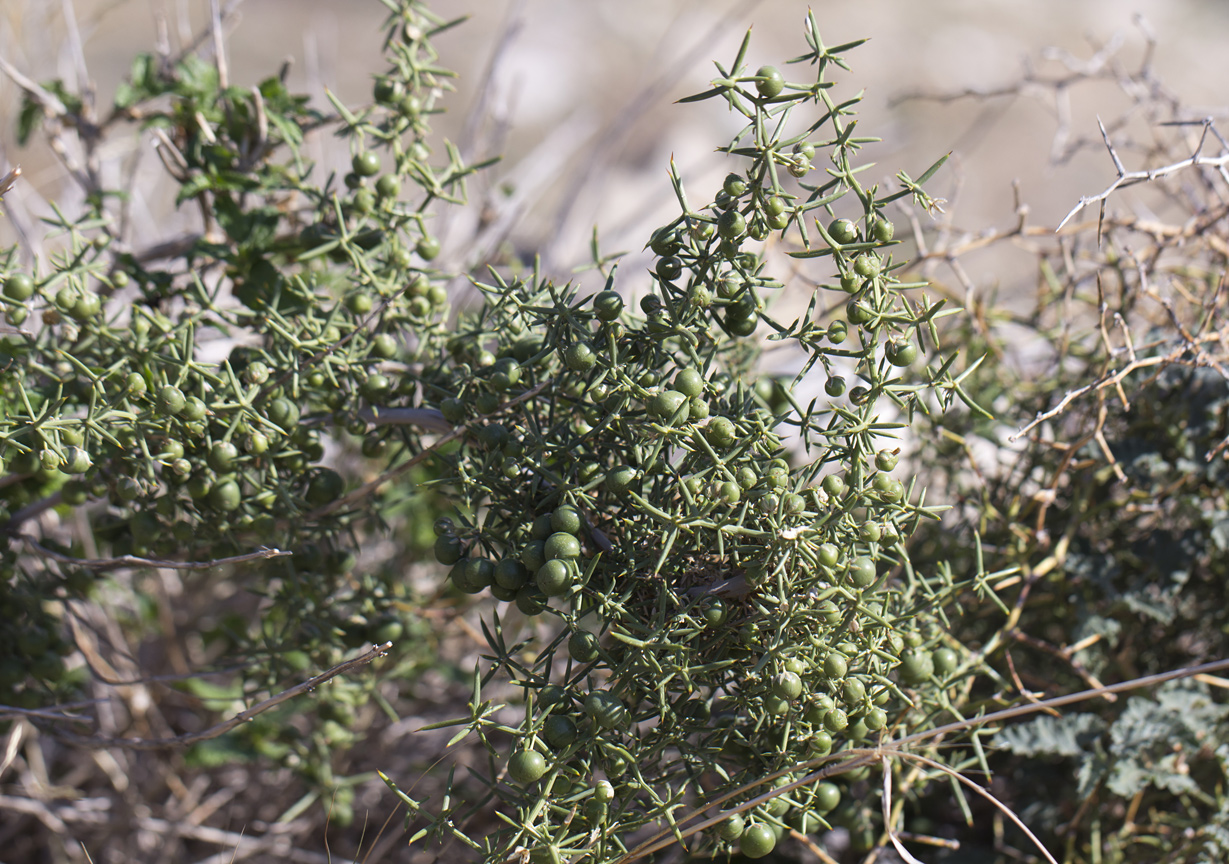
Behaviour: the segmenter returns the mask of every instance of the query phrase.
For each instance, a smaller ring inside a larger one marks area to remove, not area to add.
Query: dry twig
[[[66,733],[61,736],[78,745],[97,748],[116,747],[132,750],[159,750],[186,747],[199,742],[216,738],[242,725],[257,716],[283,703],[313,690],[330,680],[367,664],[377,658],[385,655],[392,646],[392,641],[373,647],[363,654],[339,664],[308,680],[273,696],[241,712],[230,719],[200,732],[159,739],[152,739],[113,737],[89,737]]]

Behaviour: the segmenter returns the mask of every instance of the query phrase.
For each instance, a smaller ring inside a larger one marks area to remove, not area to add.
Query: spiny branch
[[[1117,189],[1143,182],[1149,182],[1190,167],[1214,167],[1228,183],[1229,175],[1225,167],[1229,162],[1229,152],[1215,157],[1201,155],[1212,124],[1212,118],[1202,120],[1204,131],[1192,155],[1182,160],[1158,168],[1136,171],[1127,171],[1116,151],[1102,121],[1098,118],[1098,126],[1117,172],[1117,177],[1107,188],[1097,195],[1082,196],[1076,205],[1059,224],[1056,231],[1061,231],[1068,221],[1089,204],[1105,201]]]
[[[149,739],[114,737],[90,737],[60,732],[61,737],[80,745],[95,748],[116,747],[144,751],[186,747],[199,742],[216,738],[240,726],[274,707],[315,689],[331,679],[357,668],[385,655],[392,646],[391,641],[372,648],[360,656],[336,665],[325,672],[263,701],[241,712],[230,719],[200,732],[167,738]]]
[[[142,567],[181,570],[202,570],[222,566],[289,556],[292,552],[273,548],[264,548],[237,556],[206,561],[179,561],[164,559],[149,559],[131,555],[108,558],[79,558],[67,555],[48,548],[29,535],[18,535],[18,539],[22,540],[30,549],[42,557],[62,563],[89,570],[104,570],[125,567]]]

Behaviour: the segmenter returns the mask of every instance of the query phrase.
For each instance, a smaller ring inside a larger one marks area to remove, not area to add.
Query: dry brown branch
[[[196,52],[208,41],[212,40],[216,31],[211,9],[211,18],[208,26],[197,33],[192,39],[182,46],[180,52],[169,60],[168,65],[173,66],[181,62],[188,56]],[[244,0],[230,0],[218,12],[219,27],[233,23],[238,13],[238,8]]]
[[[17,535],[32,551],[40,556],[65,564],[89,570],[104,570],[125,567],[138,567],[161,568],[176,570],[202,570],[254,561],[288,556],[293,553],[284,550],[264,548],[237,556],[207,561],[180,561],[165,559],[148,559],[130,555],[101,559],[81,558],[65,555],[42,545],[33,537],[26,535]]]
[[[1037,638],[1013,628],[1008,632],[1008,636],[1013,640],[1037,649],[1060,659],[1067,663],[1075,674],[1081,678],[1089,688],[1093,689],[1105,687],[1102,683],[1077,660],[1072,656],[1074,652],[1067,649],[1061,649]],[[1104,699],[1109,702],[1117,701],[1117,696],[1112,693],[1104,693]]]
[[[21,525],[37,517],[48,510],[60,505],[62,501],[62,492],[58,491],[46,497],[22,508],[12,515],[0,528],[2,532],[13,532]],[[14,474],[0,477],[0,488],[19,482],[30,475]]]
[[[801,843],[824,864],[837,864],[837,862],[809,837],[793,829],[788,830],[789,835]]]
[[[22,717],[59,722],[67,722],[88,723],[93,722],[83,716],[64,713],[63,709],[70,706],[57,706],[57,710],[42,708],[22,708],[4,705],[0,705],[0,717]]]
[[[1005,649],[1004,656],[1008,665],[1011,678],[1016,687],[1018,692],[1027,700],[1040,705],[1041,700],[1031,691],[1026,688],[1020,678],[1015,666],[1014,660],[1010,651]],[[1049,708],[1044,710],[1049,716],[1057,717],[1062,715],[1055,709]]]
[[[223,90],[229,87],[229,75],[225,49],[225,44],[222,21],[222,11],[218,0],[210,0],[210,34],[213,46],[215,62],[219,78],[219,88]]]
[[[953,850],[957,850],[961,848],[960,842],[956,840],[926,835],[920,835],[906,831],[896,831],[897,835],[900,839],[924,845]]]
[[[442,433],[453,431],[453,425],[446,420],[439,410],[427,408],[393,408],[374,406],[363,408],[359,413],[359,417],[366,422],[376,426],[387,426],[404,425],[415,426],[431,432]]]
[[[987,790],[947,766],[923,756],[905,751],[892,754],[904,759],[919,762],[956,780],[993,804],[997,810],[1008,818],[1029,838],[1050,864],[1058,863],[1038,838],[1028,827],[1018,815]],[[891,794],[887,790],[888,784],[887,755],[881,757],[885,767],[885,805]],[[904,853],[903,847],[894,840],[894,845],[900,853]]]
[[[317,688],[328,681],[385,655],[392,646],[392,641],[372,648],[363,654],[335,666],[325,672],[269,698],[223,722],[200,732],[159,739],[152,739],[113,737],[88,737],[65,733],[60,735],[75,744],[93,748],[117,747],[129,750],[159,750],[186,747],[199,742],[216,738],[244,724],[265,711]]]
[[[37,102],[49,115],[57,117],[64,117],[68,115],[67,107],[53,94],[46,90],[39,84],[23,74],[6,59],[0,55],[0,70],[33,100]]]
[[[1104,125],[1098,117],[1098,126],[1107,149],[1114,164],[1118,176],[1102,192],[1091,196],[1082,196],[1079,201],[1059,224],[1056,230],[1060,230],[1082,209],[1092,203],[1104,203],[1114,191],[1140,183],[1152,181],[1191,167],[1213,167],[1229,183],[1229,175],[1225,167],[1229,162],[1229,153],[1214,157],[1204,156],[1201,152],[1207,140],[1208,132],[1212,125],[1212,118],[1205,118],[1202,122],[1204,130],[1194,151],[1189,157],[1158,168],[1134,171],[1127,171],[1116,151]]]
[[[1135,371],[1160,365],[1171,365],[1177,363],[1186,349],[1186,345],[1180,345],[1167,355],[1139,358],[1129,363],[1120,370],[1106,374],[1087,385],[1067,392],[1054,407],[1037,415],[1034,420],[1011,435],[1008,440],[1014,442],[1041,424],[1062,414],[1069,405],[1088,393],[1098,391],[1108,386],[1115,386]],[[1220,341],[1223,336],[1219,333],[1202,336],[1199,341]]]
[[[0,780],[15,760],[23,737],[27,729],[27,725],[21,721],[13,723],[6,740],[3,757],[0,761]]]

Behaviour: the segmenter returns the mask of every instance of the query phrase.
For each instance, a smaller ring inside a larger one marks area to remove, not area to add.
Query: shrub
[[[360,776],[346,755],[378,707],[396,719],[397,702],[356,669],[393,650],[400,665],[384,677],[410,688],[425,669],[465,679],[469,704],[423,731],[445,731],[466,772],[440,771],[424,794],[374,759],[407,814],[410,839],[449,843],[448,853],[493,861],[631,860],[680,841],[691,855],[771,856],[783,838],[841,826],[855,854],[899,839],[906,816],[917,834],[946,834],[978,805],[958,772],[997,770],[1019,794],[1011,803],[1044,833],[1079,828],[1098,793],[1114,801],[1108,816],[1134,826],[1142,801],[1178,796],[1186,814],[1149,828],[1149,839],[1192,861],[1220,850],[1219,737],[1223,716],[1206,675],[1106,709],[1029,720],[991,737],[994,710],[1015,705],[1022,672],[1073,690],[1206,659],[1220,643],[1223,611],[1210,601],[1224,544],[1219,462],[1223,390],[1212,287],[1221,266],[1214,201],[1178,197],[1198,231],[1109,222],[1041,253],[1041,303],[1022,323],[1051,370],[1040,381],[1012,367],[994,309],[958,316],[918,272],[936,255],[955,262],[960,245],[909,260],[891,214],[941,209],[923,188],[945,161],[885,187],[863,184],[856,97],[837,99],[834,77],[858,42],[828,47],[808,14],[804,53],[786,65],[750,67],[750,36],[705,91],[681,101],[723,106],[747,122],[724,146],[730,174],[704,205],[669,166],[679,214],[647,238],[652,290],[633,305],[617,255],[604,254],[595,233],[590,268],[566,283],[508,253],[476,266],[438,238],[433,216],[465,201],[467,178],[494,160],[468,163],[451,143],[435,148],[429,122],[450,87],[430,41],[452,25],[415,0],[387,0],[383,62],[369,105],[313,107],[275,76],[245,90],[190,53],[173,66],[140,56],[104,121],[60,82],[27,87],[20,134],[113,133],[126,123],[153,129],[180,204],[200,209],[200,233],[134,249],[112,207],[122,192],[86,171],[83,210],[48,220],[56,252],[28,267],[13,248],[0,256],[6,331],[0,344],[0,522],[11,542],[2,554],[0,704],[70,745],[183,750],[194,769],[249,763],[292,769],[348,825]],[[217,685],[196,674],[158,699],[164,731],[72,732],[52,710],[106,682],[96,631],[153,640],[226,672]],[[449,669],[433,625],[444,607],[476,603],[485,654]],[[305,136],[327,128],[350,145],[349,172],[324,178],[303,156]],[[1130,414],[1111,418],[1106,398],[1085,416],[1082,400],[1156,367]],[[1079,774],[1028,797],[1036,755],[1075,758]],[[1159,273],[1181,280],[1184,300],[1145,310]],[[1012,452],[1003,437],[1034,414],[1048,435]],[[1015,644],[1065,663],[1061,677],[1013,661]],[[1131,230],[1162,239],[1147,262],[1119,239]],[[964,462],[979,436],[1006,468]],[[479,292],[476,303],[451,305],[461,277]],[[406,576],[407,564],[434,558],[427,584]],[[766,370],[765,347],[789,358],[789,373]],[[927,485],[964,506],[944,517]],[[209,727],[196,699],[232,718]],[[1139,857],[1126,839],[1109,845],[1119,861]],[[1193,840],[1166,840],[1170,826],[1195,831]],[[314,689],[316,717],[294,707]]]
[[[470,430],[456,449],[439,455],[455,485],[456,519],[441,527],[436,552],[458,590],[515,604],[516,612],[494,610],[484,624],[491,665],[476,670],[469,716],[451,723],[480,739],[491,769],[475,788],[450,787],[442,812],[401,792],[412,813],[430,821],[413,835],[460,842],[494,860],[528,849],[531,859],[619,858],[646,827],[673,825],[688,808],[723,805],[727,818],[745,810],[756,818],[739,833],[714,828],[689,848],[763,856],[789,824],[826,825],[809,783],[764,803],[765,782],[798,780],[829,757],[837,763],[862,755],[858,743],[886,729],[894,735],[919,728],[946,699],[927,664],[941,634],[939,612],[961,586],[946,569],[915,573],[903,544],[920,520],[934,517],[907,476],[898,479],[894,435],[908,424],[881,417],[885,401],[906,417],[926,408],[925,392],[946,406],[961,390],[936,360],[919,387],[903,378],[943,312],[899,281],[887,205],[907,197],[924,207],[933,203],[906,174],[891,193],[860,184],[856,159],[864,139],[853,135],[855,100],[834,101],[827,76],[854,44],[825,48],[812,16],[798,69],[814,68],[813,80],[795,84],[774,67],[746,68],[749,40],[707,91],[682,101],[719,100],[747,118],[747,125],[725,148],[732,169],[712,204],[694,207],[677,172],[671,173],[681,214],[652,234],[654,290],[631,311],[616,291],[616,264],[594,253],[602,291],[555,285],[536,271],[514,279],[492,270],[478,311],[461,317],[442,364],[421,373],[438,390],[439,407]],[[780,290],[760,244],[772,237],[815,272],[819,286],[798,318],[777,320],[770,301]],[[791,379],[762,375],[758,331],[795,352],[799,369]],[[500,674],[523,691],[523,711],[513,723],[482,692]],[[802,383],[846,370],[858,383],[837,399],[808,394]],[[467,831],[457,817],[491,799],[506,827]],[[796,439],[805,457],[790,465],[785,436]],[[825,153],[833,166],[820,175],[811,163]],[[866,832],[874,823],[855,813],[850,822]],[[528,617],[528,632],[506,622]]]

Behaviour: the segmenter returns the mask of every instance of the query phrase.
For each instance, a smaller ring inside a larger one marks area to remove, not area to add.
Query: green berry
[[[534,783],[546,773],[547,766],[545,758],[540,753],[530,750],[519,750],[509,759],[508,774],[516,782],[522,784]]]
[[[769,65],[765,65],[756,70],[756,88],[760,96],[764,98],[772,98],[780,94],[784,87],[784,78],[776,67]]]
[[[381,166],[381,161],[379,155],[370,151],[361,151],[352,156],[352,168],[355,174],[361,177],[370,177],[379,173]]]
[[[176,415],[183,411],[187,404],[187,399],[179,388],[172,385],[166,385],[159,390],[156,402],[156,407],[160,414]]]
[[[746,233],[746,222],[741,213],[732,209],[721,214],[717,221],[719,235],[728,240],[734,240]]]
[[[9,299],[20,302],[27,300],[34,294],[35,284],[33,279],[25,273],[15,273],[5,278],[3,289],[4,296]]]
[[[753,859],[763,858],[772,852],[776,845],[776,836],[770,827],[764,823],[755,823],[746,827],[739,839],[739,849],[744,856]]]

